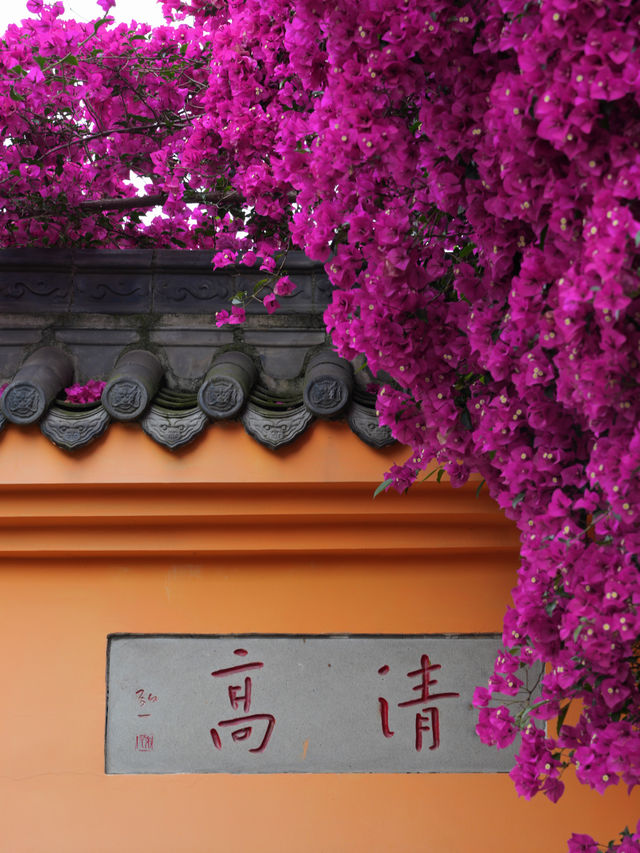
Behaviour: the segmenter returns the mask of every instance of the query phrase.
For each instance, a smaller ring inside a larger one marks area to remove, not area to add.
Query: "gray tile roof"
[[[317,418],[345,419],[359,438],[378,448],[392,442],[388,429],[378,426],[373,397],[366,389],[371,376],[335,356],[325,333],[321,315],[329,300],[330,286],[322,267],[296,251],[287,255],[282,269],[298,286],[293,296],[279,298],[281,309],[269,316],[259,301],[249,302],[246,322],[241,326],[215,327],[215,313],[227,307],[238,290],[252,291],[265,274],[256,269],[230,267],[213,272],[210,252],[132,250],[128,251],[1,250],[0,251],[0,378],[9,383],[0,400],[0,425],[38,423],[45,436],[67,451],[86,445],[103,433],[113,420],[136,420],[150,437],[171,450],[185,445],[219,419],[237,419],[256,440],[273,449],[291,442]],[[75,382],[84,383],[93,378],[107,381],[100,403],[78,405],[65,403],[63,389]]]

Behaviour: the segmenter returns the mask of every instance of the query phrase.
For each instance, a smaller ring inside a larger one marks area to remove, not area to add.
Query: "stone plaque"
[[[476,711],[470,706],[474,687],[487,682],[500,641],[498,635],[366,636],[304,636],[248,635],[222,636],[114,635],[109,638],[107,680],[106,773],[114,773],[449,772],[504,772],[513,766],[513,749],[499,751],[483,745],[475,735]]]

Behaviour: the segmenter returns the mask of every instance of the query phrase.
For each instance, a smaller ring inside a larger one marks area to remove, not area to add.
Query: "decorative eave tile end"
[[[345,419],[357,436],[373,447],[381,448],[393,441],[388,429],[379,425],[373,407],[373,397],[359,389],[357,401],[354,394],[352,365],[328,349],[317,351],[309,360],[300,393],[293,384],[289,393],[277,393],[269,389],[269,377],[260,371],[251,357],[242,350],[226,350],[215,357],[197,392],[182,392],[163,387],[163,369],[160,359],[153,353],[142,350],[129,350],[121,355],[106,382],[100,402],[75,406],[61,403],[60,393],[72,380],[71,361],[64,351],[50,346],[35,351],[25,362],[0,398],[0,429],[8,422],[18,425],[40,422],[41,432],[61,449],[72,450],[85,446],[104,433],[112,421],[137,421],[152,439],[171,450],[184,446],[201,434],[213,421],[240,420],[249,434],[262,444],[272,449],[291,443],[308,428],[315,418]]]

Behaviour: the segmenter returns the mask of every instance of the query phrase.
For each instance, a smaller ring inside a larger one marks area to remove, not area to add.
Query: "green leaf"
[[[516,508],[519,503],[521,503],[524,498],[526,494],[526,491],[522,491],[515,496],[512,501],[512,508]]]
[[[76,56],[69,54],[64,58],[63,63],[69,65],[76,66],[79,64],[78,59]]]
[[[9,95],[12,100],[21,102],[24,101],[24,98],[18,94],[13,86],[11,86],[9,91]]]
[[[107,23],[108,23],[107,17],[105,17],[95,22],[94,26],[94,30],[93,34],[95,35],[101,26],[102,26]]]
[[[636,234],[634,240],[636,248],[639,247],[640,247],[640,229]]]
[[[524,709],[523,713],[523,717],[527,716],[535,709],[543,705],[547,704],[547,699],[543,699],[538,701],[533,704],[528,708]]]
[[[422,481],[426,481],[427,480],[434,474],[442,470],[441,466],[439,466],[434,469],[425,475],[422,479]]]
[[[540,250],[543,250],[548,230],[548,223],[547,223],[542,230],[540,235],[539,246]]]
[[[478,169],[476,165],[472,160],[466,165],[465,176],[466,180],[480,180],[480,175]]]
[[[436,479],[438,483],[440,483],[444,474],[445,474],[445,470],[442,466],[438,471],[438,473]]]
[[[477,499],[480,495],[481,490],[486,481],[483,477],[476,490],[475,495]]]
[[[569,700],[566,705],[561,708],[557,718],[557,729],[558,735],[564,723],[568,711],[571,704],[571,700]]]
[[[378,495],[384,491],[386,491],[389,486],[393,483],[393,477],[385,480],[377,486],[373,494],[374,500]]]

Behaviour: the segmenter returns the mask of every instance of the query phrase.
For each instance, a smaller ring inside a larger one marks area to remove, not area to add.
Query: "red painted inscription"
[[[136,715],[140,718],[151,717],[151,708],[148,706],[154,703],[158,702],[158,697],[151,692],[141,688],[135,691],[137,703],[141,711]]]
[[[154,740],[153,735],[145,734],[141,734],[136,736],[136,742],[135,747],[136,751],[147,752],[153,750]]]
[[[436,678],[432,678],[432,673],[441,668],[441,664],[432,664],[428,655],[423,653],[420,660],[420,667],[407,673],[408,678],[419,678],[418,683],[410,689],[418,695],[410,699],[398,702],[396,707],[400,709],[420,705],[426,706],[415,714],[415,748],[418,752],[422,750],[424,734],[428,732],[431,736],[430,750],[438,749],[440,742],[440,731],[439,708],[432,704],[437,700],[447,698],[460,697],[458,692],[432,692],[432,688],[438,683]],[[389,717],[389,701],[381,696],[378,700],[383,735],[389,739],[396,733],[390,729]],[[383,665],[378,669],[378,673],[384,677],[390,670],[389,666]]]
[[[217,727],[229,728],[232,743],[248,741],[250,743],[255,729],[258,733],[257,738],[258,742],[256,746],[249,747],[248,751],[252,753],[262,753],[266,749],[276,722],[274,715],[266,713],[248,713],[251,709],[253,684],[251,675],[239,679],[240,684],[234,683],[227,685],[227,692],[230,705],[233,710],[242,710],[244,715],[218,721]],[[210,674],[216,678],[229,678],[245,672],[264,668],[263,662],[256,661],[225,667],[214,671]],[[213,727],[210,731],[213,746],[220,751],[223,747],[222,739],[217,728]],[[234,654],[240,657],[246,657],[249,653],[244,649],[235,649]]]

